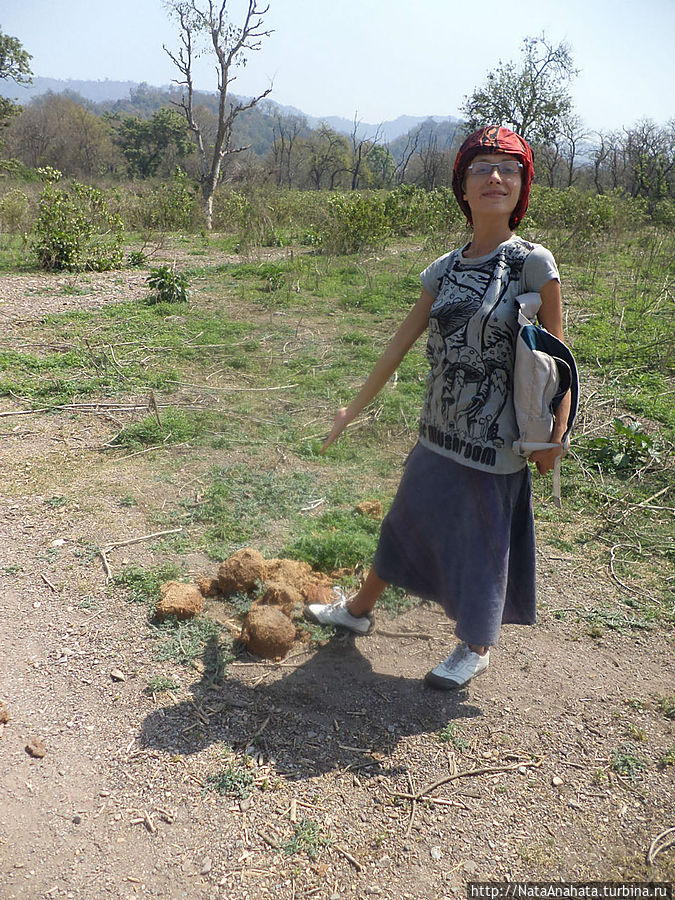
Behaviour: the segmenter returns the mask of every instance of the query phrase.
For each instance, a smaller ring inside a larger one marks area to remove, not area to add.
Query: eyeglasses
[[[523,167],[523,164],[517,161],[508,161],[500,163],[495,163],[482,161],[471,164],[467,167],[467,171],[474,176],[489,176],[496,169],[501,177],[508,176],[516,176]]]

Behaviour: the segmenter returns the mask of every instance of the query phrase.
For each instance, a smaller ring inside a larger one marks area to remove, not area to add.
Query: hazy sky
[[[675,0],[480,0],[464,3],[448,0],[271,0],[266,22],[274,32],[238,75],[233,91],[250,96],[273,83],[272,99],[318,116],[339,115],[374,123],[402,115],[457,115],[464,96],[482,83],[488,70],[505,61],[518,58],[523,37],[545,33],[552,42],[569,41],[580,73],[573,86],[576,109],[590,129],[617,128],[647,116],[662,124],[675,115],[673,84],[675,80]],[[54,78],[132,80],[160,86],[169,83],[176,74],[161,45],[177,46],[177,32],[160,0],[0,0],[0,29],[18,38],[33,56],[33,73]],[[211,91],[216,87],[211,62],[201,62],[196,87]],[[229,0],[233,21],[239,21],[245,0]]]

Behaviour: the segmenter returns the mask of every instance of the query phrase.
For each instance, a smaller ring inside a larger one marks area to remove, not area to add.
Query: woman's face
[[[492,167],[489,173],[480,175],[467,170],[464,182],[464,198],[470,206],[474,225],[478,216],[506,216],[507,222],[518,202],[522,184],[522,168],[514,174],[505,174]],[[509,154],[477,154],[471,161],[472,167],[483,162],[495,166],[500,164],[517,162],[517,158]]]

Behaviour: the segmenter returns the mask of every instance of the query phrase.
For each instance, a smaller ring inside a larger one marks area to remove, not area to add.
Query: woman
[[[373,607],[387,584],[393,583],[418,596],[440,602],[454,621],[460,644],[424,678],[431,687],[458,689],[489,666],[489,647],[496,644],[502,623],[534,624],[536,617],[534,527],[531,504],[530,474],[525,460],[513,452],[512,445],[518,435],[512,399],[514,351],[517,328],[516,295],[537,291],[540,295],[539,323],[563,340],[560,282],[556,263],[548,249],[522,240],[513,233],[526,211],[533,174],[532,151],[523,138],[504,127],[489,126],[468,137],[456,156],[452,190],[473,231],[466,246],[440,257],[421,273],[422,295],[392,339],[353,402],[338,412],[322,453],[378,394],[420,335],[428,327],[427,355],[431,365],[417,444],[408,458],[399,489],[382,527],[373,566],[360,590],[349,600],[340,590],[334,604],[306,606],[305,617],[322,624],[338,625],[363,635],[373,629]],[[559,446],[530,455],[541,475],[549,471],[563,451],[560,443],[570,399],[565,397],[558,411],[552,442]]]

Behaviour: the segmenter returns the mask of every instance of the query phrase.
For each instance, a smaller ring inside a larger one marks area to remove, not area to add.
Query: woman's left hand
[[[544,475],[553,469],[555,462],[558,457],[564,457],[568,451],[564,449],[560,443],[557,446],[550,449],[536,451],[530,454],[529,461],[535,463],[540,474]]]

